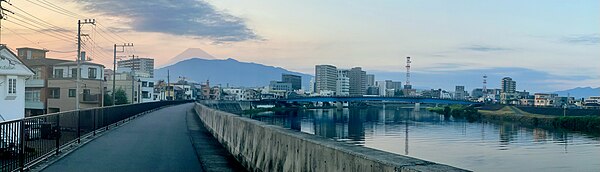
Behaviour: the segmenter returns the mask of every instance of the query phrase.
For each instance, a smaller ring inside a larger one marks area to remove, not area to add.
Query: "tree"
[[[104,97],[104,101],[103,99],[104,105],[105,106],[112,106],[113,104],[113,100],[111,95],[109,94],[105,94]]]
[[[128,101],[127,96],[124,90],[120,88],[115,92],[115,105],[128,104]]]

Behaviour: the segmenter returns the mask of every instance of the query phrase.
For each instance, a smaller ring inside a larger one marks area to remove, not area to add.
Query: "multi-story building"
[[[537,106],[554,106],[556,102],[555,101],[558,96],[558,94],[539,93],[535,93],[534,96],[534,105]]]
[[[316,65],[315,70],[315,91],[316,93],[327,92],[334,92],[336,89],[337,76],[337,72],[338,72],[336,67],[331,65]]]
[[[456,86],[455,89],[454,98],[457,99],[464,99],[468,96],[468,92],[466,91],[465,90],[465,86]]]
[[[271,81],[269,87],[270,90],[275,91],[281,91],[288,92],[293,91],[293,84],[288,82],[278,81]]]
[[[516,93],[516,81],[509,77],[504,77],[501,81],[501,93]]]
[[[125,93],[127,98],[127,102],[130,103],[141,103],[139,94],[140,92],[141,86],[141,82],[137,80],[139,79],[134,79],[131,74],[127,72],[122,72],[124,73],[115,73],[114,75],[114,79],[115,89],[118,90],[123,90]],[[106,81],[107,88],[106,93],[112,96],[113,90],[112,91],[113,86],[113,78],[112,76],[107,78],[107,83]]]
[[[501,88],[500,99],[500,103],[505,104],[518,104],[518,99],[516,89],[516,81],[512,80],[512,78],[508,77],[506,77],[501,80]]]
[[[349,87],[350,96],[362,96],[366,94],[367,84],[366,72],[361,69],[363,68],[359,67],[354,67],[348,71],[348,77],[350,81],[350,89]]]
[[[76,105],[78,100],[80,109],[98,107],[102,106],[105,87],[106,87],[104,79],[104,66],[99,64],[98,64],[85,61],[80,63],[81,70],[77,70],[77,62],[66,62],[55,64],[53,68],[53,75],[48,81],[48,113],[52,113],[57,112],[73,110],[77,109]],[[78,94],[76,84],[78,75],[81,75],[80,87],[80,91]],[[75,99],[79,96],[79,100]]]
[[[370,87],[375,86],[375,75],[371,74],[368,74],[366,75],[367,79],[367,87]]]
[[[350,80],[348,76],[348,70],[346,69],[339,69],[337,73],[336,88],[335,92],[336,96],[348,96],[350,95],[349,91],[350,87]]]
[[[133,58],[131,59],[118,61],[117,64],[117,68],[119,69],[124,68],[128,68],[134,71],[135,71],[136,76],[137,76],[145,78],[154,78],[154,59],[148,58]]]
[[[73,61],[46,58],[46,54],[47,50],[44,50],[24,47],[26,48],[18,48],[19,58],[23,60],[25,64],[32,66],[36,74],[32,78],[32,80],[27,82],[26,87],[26,112],[27,116],[41,115],[42,114],[76,109],[77,101],[81,109],[85,108],[98,107],[102,106],[102,100],[105,87],[104,78],[104,66],[90,62],[82,61],[80,70],[77,69],[77,63]],[[76,93],[77,83],[77,75],[81,73],[80,92]],[[74,99],[79,96],[79,100]]]
[[[47,50],[31,48],[25,48],[17,48],[19,56],[18,57],[24,64],[28,66],[34,71],[34,75],[30,79],[26,81],[25,86],[25,117],[40,115],[48,113],[48,98],[49,92],[48,83],[49,79],[53,77],[54,65],[61,63],[69,62],[71,61],[65,60],[47,58],[46,55]]]
[[[298,90],[302,89],[302,77],[297,75],[289,74],[282,74],[282,82],[291,83],[293,91],[294,90]]]
[[[17,119],[25,117],[26,97],[26,89],[25,87],[27,79],[34,75],[34,71],[27,67],[17,56],[17,55],[4,45],[0,45],[0,117],[2,121]]]

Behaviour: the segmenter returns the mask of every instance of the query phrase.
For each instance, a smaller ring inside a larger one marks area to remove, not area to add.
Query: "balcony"
[[[45,86],[44,82],[45,83],[43,79],[28,79],[30,80],[26,80],[25,85],[27,87],[43,87]]]
[[[79,100],[80,98],[80,103],[93,104],[99,104],[100,102],[100,94],[80,94]]]
[[[28,109],[45,109],[44,104],[43,102],[37,101],[25,101],[25,108]]]

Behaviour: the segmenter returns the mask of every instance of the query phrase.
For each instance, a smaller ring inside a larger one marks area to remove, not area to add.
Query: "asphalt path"
[[[186,120],[186,113],[191,110],[194,104],[190,103],[165,108],[146,114],[99,137],[86,144],[54,163],[50,165],[42,171],[53,172],[84,171],[99,171],[106,172],[129,171],[203,171],[198,157],[190,139],[190,135]]]

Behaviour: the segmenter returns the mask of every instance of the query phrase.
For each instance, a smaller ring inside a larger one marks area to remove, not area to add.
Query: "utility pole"
[[[130,70],[132,80],[131,85],[132,83],[132,90],[131,88],[132,94],[132,105],[134,102],[133,97],[134,99],[135,85],[135,63],[134,63],[136,55],[135,57],[135,55],[131,55],[132,59],[131,60],[131,72]],[[138,98],[139,93],[136,92],[135,98],[136,98],[138,103],[140,103],[140,99]]]
[[[13,14],[15,13],[2,7],[2,2],[4,2],[12,6],[12,4],[6,0],[0,0],[0,25],[2,20],[6,20],[6,16],[7,16],[6,12]],[[0,27],[0,44],[1,42],[1,25]]]
[[[85,24],[90,24],[95,25],[95,19],[84,19],[83,21],[79,20],[78,21],[78,25],[77,44],[77,76],[76,87],[77,85],[76,92],[76,110],[79,110],[80,108],[79,101],[80,95],[79,97],[80,92],[81,72],[81,61],[84,59],[81,59],[81,26]]]
[[[115,101],[116,83],[116,66],[117,60],[116,62],[117,57],[117,47],[123,48],[118,52],[123,52],[125,51],[125,47],[133,47],[133,43],[123,43],[125,44],[121,45],[114,44],[113,55],[114,55],[113,64],[113,78],[112,93],[112,97],[113,105],[115,105]]]
[[[167,85],[166,89],[168,96],[167,97],[167,101],[169,96],[170,97],[171,96],[169,91],[170,81],[170,72],[171,71],[167,70],[167,76],[168,74],[167,79]]]

